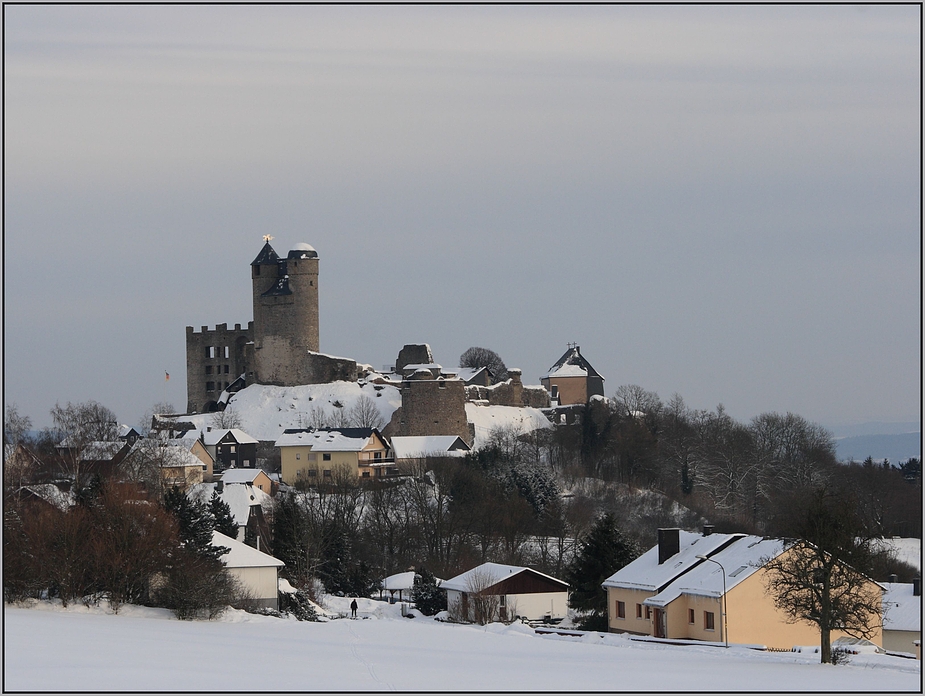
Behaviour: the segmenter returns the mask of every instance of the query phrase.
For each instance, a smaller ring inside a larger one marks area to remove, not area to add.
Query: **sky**
[[[305,241],[320,252],[320,351],[383,367],[408,343],[429,342],[437,362],[453,367],[468,346],[488,346],[535,385],[573,341],[605,380],[606,394],[631,383],[699,409],[724,408],[740,422],[770,411],[793,412],[824,425],[921,421],[921,229],[920,10],[919,6],[339,6],[5,5],[4,12],[4,400],[44,428],[56,403],[97,400],[132,425],[157,401],[185,407],[185,326],[245,323],[252,318],[249,266],[269,233],[279,253]]]

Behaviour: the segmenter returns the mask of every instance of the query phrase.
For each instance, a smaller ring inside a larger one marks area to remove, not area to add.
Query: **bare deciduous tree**
[[[238,428],[242,428],[242,420],[237,410],[232,407],[227,407],[222,411],[217,411],[212,414],[209,420],[210,424],[214,428],[227,429]]]
[[[384,420],[374,400],[365,395],[361,395],[351,408],[348,411],[347,416],[351,426],[361,428],[374,428],[378,429],[382,427]]]
[[[467,349],[460,357],[459,367],[477,368],[484,367],[488,368],[496,382],[502,382],[508,379],[509,377],[505,363],[497,353],[490,349],[474,346]]]

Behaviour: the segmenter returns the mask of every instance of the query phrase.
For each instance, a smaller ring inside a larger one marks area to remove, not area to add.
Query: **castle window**
[[[230,373],[229,372],[229,365],[225,364],[227,365],[224,365],[224,370],[222,371],[226,374]],[[225,357],[227,358],[228,356],[226,355]],[[226,351],[227,353],[227,349],[226,347]]]
[[[213,369],[211,365],[207,365],[205,368],[205,374],[207,375],[211,375],[212,373],[212,369]]]
[[[214,346],[210,346],[206,347],[206,357],[210,359],[214,359],[216,356],[216,347]]]
[[[206,391],[209,392],[213,392],[215,389],[215,383],[210,381],[206,383]]]
[[[229,347],[225,345],[224,350],[224,358],[227,359],[229,358]],[[225,370],[227,373],[228,369],[227,366],[226,366]]]
[[[259,277],[261,268],[260,265],[256,265],[252,268],[254,268],[254,275]]]

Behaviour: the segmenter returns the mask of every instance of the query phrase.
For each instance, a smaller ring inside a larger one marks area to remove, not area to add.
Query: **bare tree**
[[[792,623],[803,622],[816,625],[820,630],[821,662],[832,663],[831,631],[839,630],[856,637],[870,638],[881,622],[882,589],[862,573],[871,565],[871,544],[857,515],[855,505],[843,496],[820,489],[811,493],[809,501],[792,509],[803,509],[804,513],[797,517],[793,529],[798,533],[797,540],[789,543],[785,551],[766,563],[767,591]]]
[[[24,443],[27,439],[27,435],[32,426],[31,419],[27,416],[19,414],[17,406],[11,403],[6,406],[4,419],[3,434],[3,445],[13,445],[13,446]]]
[[[381,428],[384,420],[374,400],[365,395],[361,395],[351,408],[346,412],[351,426],[361,428]]]
[[[189,466],[195,458],[180,446],[167,444],[160,440],[147,438],[138,441],[120,465],[122,475],[126,480],[143,484],[156,500],[161,500],[169,489],[175,485],[182,490],[187,490],[192,484],[201,482],[202,477],[201,470]]]
[[[93,442],[112,442],[118,440],[118,425],[115,414],[109,409],[94,401],[73,404],[69,402],[63,407],[57,404],[51,410],[54,426],[61,440],[62,463],[69,474],[73,477],[78,488],[82,483],[82,455],[85,448]]]
[[[502,382],[508,379],[509,377],[505,363],[495,351],[485,348],[474,346],[467,349],[460,357],[459,367],[477,368],[484,367],[488,368],[496,382]]]
[[[225,429],[242,428],[242,420],[239,413],[232,407],[227,407],[222,411],[217,411],[212,414],[210,418],[210,425],[214,428]]]
[[[476,568],[470,574],[467,583],[468,592],[469,616],[465,618],[481,625],[497,621],[500,617],[500,596],[489,591],[497,582],[488,570],[483,568]]]

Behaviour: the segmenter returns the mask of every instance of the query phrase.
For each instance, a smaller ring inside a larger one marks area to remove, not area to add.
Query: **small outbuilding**
[[[565,582],[530,568],[492,563],[485,563],[441,583],[441,589],[445,590],[450,613],[460,619],[484,624],[494,620],[508,621],[519,617],[529,621],[556,621],[565,618],[568,607],[568,595],[569,585]]]
[[[916,654],[915,646],[921,639],[922,604],[921,599],[921,578],[916,578],[913,583],[880,583],[886,589],[883,598],[883,648],[890,651]]]
[[[251,595],[257,606],[278,610],[278,570],[286,564],[276,558],[218,532],[213,532],[212,546],[226,547],[230,550],[221,556],[221,560],[229,571]]]

